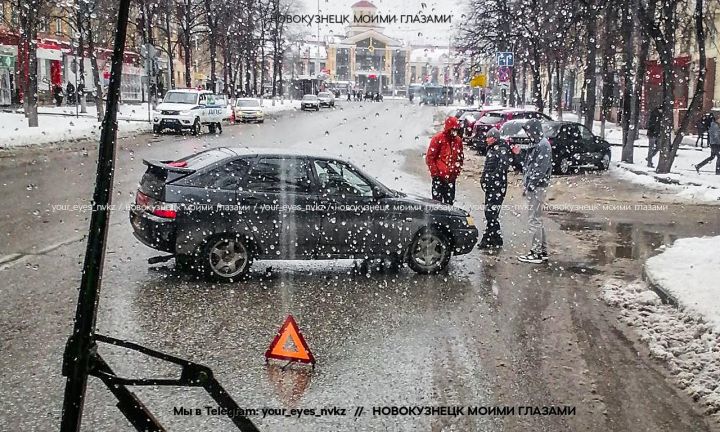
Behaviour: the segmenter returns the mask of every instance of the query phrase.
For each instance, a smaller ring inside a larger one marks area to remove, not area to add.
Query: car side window
[[[350,166],[338,161],[326,160],[315,160],[314,164],[318,177],[322,194],[332,196],[352,196],[373,197],[373,186]]]
[[[566,135],[569,140],[574,143],[580,142],[581,138],[580,133],[576,125],[567,125],[566,128]]]
[[[236,190],[241,186],[242,180],[246,174],[249,166],[248,160],[242,159],[237,159],[212,169],[208,171],[191,176],[187,181],[187,185],[195,187],[199,187],[211,189]]]
[[[303,159],[287,158],[262,158],[255,163],[246,179],[245,189],[249,191],[271,193],[311,193],[311,179],[309,165],[307,161]]]
[[[580,130],[580,134],[582,141],[586,143],[590,143],[594,141],[594,136],[588,129],[588,128],[583,125],[579,125]]]

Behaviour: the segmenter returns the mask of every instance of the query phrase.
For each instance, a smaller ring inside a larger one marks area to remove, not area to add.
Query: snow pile
[[[720,332],[714,329],[692,312],[680,310],[672,306],[661,304],[659,297],[642,282],[629,283],[618,280],[609,280],[603,287],[602,297],[607,304],[620,308],[619,317],[620,321],[634,328],[640,337],[640,340],[648,346],[651,357],[663,362],[679,387],[686,391],[694,400],[700,403],[705,414],[709,415],[716,424],[720,425]]]
[[[96,107],[88,105],[86,113],[75,116],[75,107],[71,106],[53,107],[39,107],[39,127],[33,128],[28,127],[28,122],[21,110],[14,112],[0,112],[0,148],[58,143],[64,141],[92,139],[99,139],[101,127],[101,123],[96,120]],[[131,105],[127,104],[119,106],[118,119],[118,136],[125,136],[152,130],[148,119],[147,105]]]
[[[707,322],[714,327],[715,331],[720,335],[720,236],[716,237],[688,238],[678,240],[663,252],[647,260],[645,266],[645,271],[650,282],[677,301],[679,306],[691,313],[701,317]]]
[[[300,110],[300,100],[274,100],[276,101],[266,99],[262,101],[262,105],[264,113],[273,113],[292,110]]]

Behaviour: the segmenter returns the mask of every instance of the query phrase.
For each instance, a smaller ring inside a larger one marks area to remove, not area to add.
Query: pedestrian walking
[[[432,180],[432,198],[445,204],[449,205],[453,205],[455,196],[456,186],[456,180],[462,169],[464,155],[463,154],[463,145],[459,132],[459,120],[455,117],[448,117],[444,124],[444,129],[432,137],[426,156],[426,163],[429,169]]]
[[[546,236],[542,219],[542,214],[546,193],[546,188],[548,187],[552,168],[552,152],[550,144],[544,135],[540,121],[535,118],[526,123],[523,127],[531,142],[525,159],[523,181],[523,195],[527,198],[528,206],[528,221],[530,236],[530,251],[527,255],[519,256],[518,260],[522,262],[538,264],[548,260]]]
[[[708,128],[708,142],[711,152],[710,156],[695,166],[697,173],[700,174],[700,169],[710,162],[714,159],[716,160],[715,174],[720,176],[720,126],[714,115],[710,114]]]
[[[66,92],[67,102],[68,105],[77,103],[75,101],[75,87],[72,83],[68,81],[66,88]]]
[[[501,227],[498,220],[500,212],[507,190],[507,177],[511,156],[510,148],[506,141],[500,138],[500,133],[498,129],[492,128],[486,134],[487,151],[483,171],[481,177],[481,186],[485,194],[485,210],[486,228],[478,246],[482,249],[497,248],[503,246]]]
[[[659,152],[658,141],[661,131],[661,127],[662,111],[659,107],[655,107],[650,113],[647,127],[648,147],[647,166],[650,168],[654,168],[653,157]]]
[[[62,105],[63,95],[63,90],[61,85],[57,84],[53,86],[53,94],[56,102],[56,106],[59,107]]]

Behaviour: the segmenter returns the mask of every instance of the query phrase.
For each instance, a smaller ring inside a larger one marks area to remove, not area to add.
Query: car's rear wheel
[[[555,166],[555,170],[557,174],[565,175],[569,174],[572,166],[572,163],[569,157],[565,156],[564,155],[561,159],[556,162]]]
[[[421,230],[410,245],[408,251],[408,264],[412,270],[418,273],[425,274],[433,274],[441,271],[446,268],[449,262],[451,254],[451,247],[450,242],[444,234],[437,230],[432,228],[426,228]]]
[[[245,277],[252,263],[252,256],[248,241],[239,236],[229,234],[225,235],[212,237],[206,241],[202,247],[199,256],[199,264],[205,276],[209,279],[230,282],[241,279]]]

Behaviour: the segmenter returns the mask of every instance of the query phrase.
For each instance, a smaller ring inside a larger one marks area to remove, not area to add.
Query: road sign
[[[509,83],[511,74],[511,67],[505,66],[500,66],[497,71],[498,75],[498,80],[501,85]]]
[[[497,52],[496,54],[497,60],[497,64],[499,67],[508,66],[510,67],[514,66],[514,54],[511,52]]]
[[[471,79],[470,84],[473,87],[487,87],[487,75],[483,74],[478,74]]]
[[[281,360],[297,361],[303,363],[308,363],[315,364],[315,360],[297,325],[291,314],[287,318],[273,340],[265,354],[266,360],[271,358]],[[293,347],[288,347],[288,342],[292,342]]]

